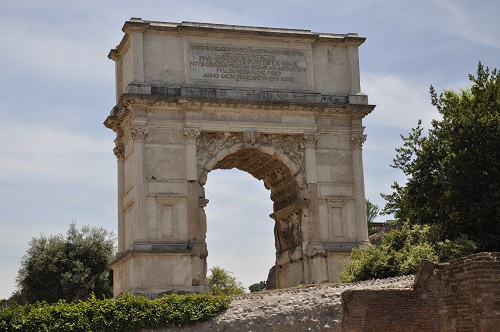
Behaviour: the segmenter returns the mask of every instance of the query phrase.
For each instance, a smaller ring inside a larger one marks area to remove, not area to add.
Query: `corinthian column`
[[[137,219],[135,240],[143,241],[147,241],[146,211],[145,175],[144,174],[144,145],[148,132],[147,127],[142,125],[134,125],[131,129],[131,136],[134,142],[134,157],[135,179],[135,192],[136,212]]]
[[[353,133],[351,137],[353,170],[354,190],[356,213],[356,218],[358,225],[357,240],[360,242],[366,243],[368,238],[366,208],[366,203],[364,183],[363,161],[362,156],[362,146],[366,139],[366,135],[359,133]]]
[[[113,151],[117,159],[117,172],[118,176],[117,180],[118,184],[118,253],[125,251],[125,236],[124,205],[123,201],[124,193],[124,165],[125,147],[122,139],[118,137],[115,141],[115,147]]]

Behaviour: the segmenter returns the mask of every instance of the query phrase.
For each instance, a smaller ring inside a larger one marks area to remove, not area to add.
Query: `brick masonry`
[[[342,330],[347,332],[354,331],[465,331],[491,332],[500,331],[500,253],[481,253],[462,258],[440,265],[427,261],[423,263],[415,278],[414,288],[410,290],[357,290],[347,291],[342,294],[342,305],[343,311]]]
[[[437,331],[437,316],[435,313],[437,308],[434,296],[424,291],[418,290],[366,290],[358,291],[347,291],[342,294],[343,312],[342,330],[346,332],[371,331]]]

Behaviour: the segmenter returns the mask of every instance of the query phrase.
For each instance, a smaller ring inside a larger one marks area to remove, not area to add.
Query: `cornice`
[[[125,22],[122,29],[125,35],[119,45],[114,49],[109,52],[108,57],[114,60],[123,54],[129,37],[130,33],[135,32],[161,31],[184,35],[189,35],[210,34],[216,37],[224,38],[233,37],[267,39],[284,38],[291,40],[306,42],[313,44],[342,44],[346,46],[360,46],[367,39],[355,33],[339,34],[314,32],[310,30],[281,28],[275,28],[233,25],[193,22],[184,21],[179,23],[142,20],[141,18],[133,18]]]
[[[339,114],[359,117],[363,117],[369,114],[375,107],[375,105],[332,104],[324,103],[308,103],[277,101],[271,102],[265,101],[232,100],[177,97],[168,97],[156,95],[128,94],[123,94],[119,102],[113,109],[110,114],[104,122],[105,126],[115,131],[127,116],[133,111],[134,107],[147,108],[155,108],[174,107],[186,111],[202,112],[211,109],[222,109],[258,110],[300,113],[312,113],[317,116]]]

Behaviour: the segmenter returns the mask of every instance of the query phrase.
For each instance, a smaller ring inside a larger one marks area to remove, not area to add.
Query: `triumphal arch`
[[[358,48],[366,39],[355,34],[314,33],[308,30],[281,29],[184,22],[178,23],[156,22],[133,18],[123,25],[124,36],[119,45],[108,54],[116,65],[116,104],[104,125],[116,132],[114,152],[118,162],[118,255],[113,264],[115,296],[125,291],[152,297],[170,291],[202,292],[206,290],[206,260],[208,252],[205,240],[207,219],[204,210],[208,202],[203,189],[209,172],[215,169],[238,168],[263,181],[274,207],[270,217],[275,221],[276,283],[278,288],[310,283],[335,282],[341,266],[339,262],[347,257],[353,248],[367,245],[367,233],[362,154],[364,138],[362,119],[374,109],[360,89]]]

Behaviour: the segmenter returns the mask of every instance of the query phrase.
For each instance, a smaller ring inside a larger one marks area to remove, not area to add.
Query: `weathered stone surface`
[[[375,280],[343,285],[323,285],[261,293],[251,294],[236,297],[228,310],[210,321],[183,328],[171,328],[152,330],[156,332],[191,331],[272,331],[276,332],[301,331],[336,331],[349,332],[390,331],[427,332],[450,331],[499,331],[500,322],[500,253],[480,253],[443,264],[423,263],[415,278],[411,276]]]
[[[236,297],[228,310],[210,321],[183,328],[172,328],[153,330],[157,332],[190,331],[241,331],[264,332],[315,331],[342,331],[342,294],[347,291],[374,290],[411,290],[413,282],[413,276],[369,281],[351,284],[337,285],[322,285],[295,289],[244,295]]]
[[[347,257],[352,248],[367,245],[367,237],[362,154],[362,145],[366,137],[363,133],[362,119],[374,109],[360,89],[358,49],[365,39],[355,34],[316,33],[306,30],[247,27],[184,22],[170,23],[132,19],[123,26],[124,36],[118,47],[108,53],[116,66],[116,105],[104,124],[117,134],[115,152],[118,162],[118,258],[113,264],[116,296],[126,290],[153,297],[166,291],[202,291],[206,289],[206,259],[209,250],[205,241],[207,220],[204,209],[208,202],[203,189],[211,170],[237,168],[263,181],[274,204],[270,216],[275,222],[276,270],[276,288],[306,284],[336,281],[341,267],[339,262]]]

